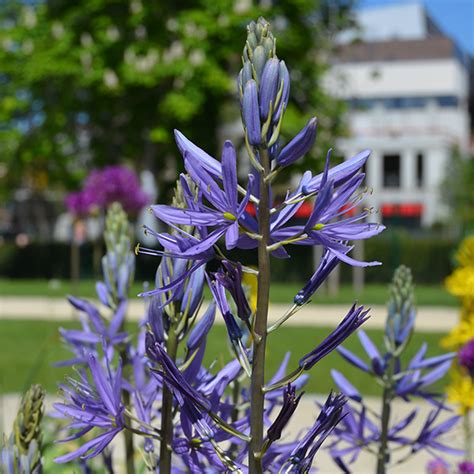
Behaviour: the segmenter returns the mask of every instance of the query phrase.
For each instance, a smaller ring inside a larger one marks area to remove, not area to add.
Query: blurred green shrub
[[[217,131],[221,123],[232,124],[239,116],[238,106],[228,106],[236,94],[235,75],[241,66],[240,46],[246,35],[245,26],[250,20],[264,14],[282,39],[279,54],[292,68],[292,98],[285,119],[285,128],[289,134],[303,127],[309,117],[316,113],[320,124],[317,143],[312,158],[317,162],[343,131],[343,102],[327,94],[322,80],[336,45],[332,38],[340,31],[353,25],[353,0],[287,0],[283,2],[237,2],[233,0],[191,0],[152,2],[140,0],[60,0],[41,2],[9,0],[0,3],[0,62],[2,93],[0,100],[0,147],[7,172],[0,180],[0,193],[9,196],[10,191],[23,183],[40,191],[50,188],[74,189],[90,168],[128,161],[137,169],[150,169],[155,172],[161,195],[176,180],[177,154],[172,131],[176,127],[210,153],[218,152]]]
[[[380,260],[384,265],[365,269],[366,281],[370,283],[389,283],[395,268],[402,264],[411,267],[415,280],[421,284],[439,284],[452,270],[452,255],[457,245],[456,241],[439,237],[416,237],[406,233],[387,232],[365,243],[365,260]],[[11,243],[0,246],[0,277],[13,278],[50,278],[67,279],[70,275],[70,247],[66,244],[55,243],[47,244],[34,243],[20,249]],[[288,260],[272,259],[272,279],[281,282],[300,282],[309,277],[314,269],[313,257],[309,249],[302,246],[291,249],[292,258]],[[159,261],[156,257],[144,256],[137,257],[136,267],[137,281],[152,281]],[[91,244],[83,244],[80,251],[81,278],[93,278],[93,249]],[[255,251],[238,251],[239,255],[232,255],[249,265],[255,265],[257,260]],[[351,268],[346,265],[341,265],[341,281],[351,282]]]

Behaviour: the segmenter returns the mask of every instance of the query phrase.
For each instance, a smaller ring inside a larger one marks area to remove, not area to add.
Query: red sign
[[[406,203],[404,204],[386,204],[382,205],[381,210],[384,217],[400,216],[407,217],[420,217],[423,212],[423,205],[415,203]]]

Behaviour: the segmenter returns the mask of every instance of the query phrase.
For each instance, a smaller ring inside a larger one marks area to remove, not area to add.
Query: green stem
[[[238,420],[239,416],[240,391],[241,387],[240,382],[237,377],[234,381],[232,389],[232,402],[233,408],[231,414],[231,423],[233,424]],[[235,458],[235,454],[237,453],[238,446],[236,443],[232,443],[229,448],[229,453],[231,458]]]
[[[172,452],[173,430],[173,394],[164,383],[163,388],[162,408],[161,415],[161,429],[162,441],[160,445],[160,461],[159,472],[162,474],[166,474],[171,473],[172,463]],[[171,324],[168,334],[167,347],[167,355],[174,361],[176,360],[177,350],[177,340],[175,330],[175,325]]]
[[[474,462],[474,446],[473,433],[471,421],[471,414],[472,410],[468,409],[464,415],[464,429],[465,447],[466,459],[471,462]]]
[[[133,431],[126,429],[128,430],[124,430],[124,444],[125,450],[126,470],[126,474],[135,474],[134,457],[134,448]],[[124,369],[124,378],[129,380],[130,367],[125,348],[120,353]],[[131,406],[130,394],[127,390],[122,390],[122,397],[124,405],[127,408]],[[131,426],[132,421],[130,417],[124,412],[124,420],[126,425]]]
[[[263,444],[263,432],[264,394],[263,390],[265,370],[265,355],[269,299],[270,277],[270,258],[267,246],[269,242],[270,207],[269,198],[270,184],[265,179],[270,171],[270,162],[268,150],[262,147],[260,151],[260,161],[264,170],[260,175],[260,201],[258,210],[259,224],[259,233],[262,237],[258,244],[258,282],[257,305],[254,329],[255,336],[253,346],[253,354],[251,384],[251,413],[250,417],[251,431],[251,437],[249,453],[249,474],[263,473],[261,455]]]
[[[389,457],[388,446],[388,439],[391,408],[391,402],[393,398],[393,382],[392,378],[393,370],[393,360],[391,360],[387,369],[387,379],[383,389],[382,402],[381,431],[379,449],[377,457],[377,468],[376,470],[377,474],[385,474]]]

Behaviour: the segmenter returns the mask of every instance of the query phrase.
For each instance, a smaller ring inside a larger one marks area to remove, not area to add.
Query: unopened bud
[[[261,143],[261,130],[258,99],[257,86],[255,80],[249,80],[245,86],[244,90],[242,108],[242,115],[245,128],[249,143],[252,145],[257,146]]]
[[[271,113],[270,106],[274,107],[276,102],[279,85],[279,72],[280,68],[278,59],[273,58],[273,59],[268,60],[264,68],[259,86],[260,98],[259,102],[260,108],[260,116],[262,121],[265,121],[270,113]]]

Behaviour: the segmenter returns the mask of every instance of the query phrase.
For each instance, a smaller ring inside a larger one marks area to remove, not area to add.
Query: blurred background
[[[235,83],[247,22],[263,14],[271,23],[278,40],[278,55],[288,63],[292,81],[291,103],[284,121],[284,132],[289,136],[300,129],[314,113],[319,119],[317,146],[301,167],[319,170],[328,147],[334,147],[335,162],[370,147],[373,151],[366,170],[366,186],[372,191],[365,204],[373,209],[373,219],[388,226],[387,231],[355,252],[383,262],[384,266],[353,275],[344,267],[328,290],[334,297],[345,284],[353,284],[359,294],[366,284],[388,282],[395,267],[402,262],[412,267],[417,284],[438,285],[451,270],[453,249],[474,224],[474,163],[472,159],[471,118],[473,110],[473,33],[474,3],[470,0],[385,1],[381,0],[334,0],[304,1],[196,0],[145,2],[140,0],[20,1],[0,2],[0,293],[36,291],[40,294],[75,281],[97,278],[102,251],[101,234],[104,210],[112,200],[120,199],[137,225],[136,240],[153,245],[143,234],[141,224],[158,225],[145,209],[148,204],[167,201],[182,165],[172,132],[177,128],[209,153],[218,156],[225,137],[244,150]],[[276,263],[273,274],[275,281],[301,283],[312,271],[307,248],[302,250],[290,261]],[[152,279],[157,263],[153,258],[138,257],[137,279]],[[280,181],[282,195],[295,176],[284,176]],[[245,176],[249,165],[243,152],[239,171]]]
[[[320,170],[328,148],[333,147],[334,164],[370,147],[373,151],[366,170],[367,199],[364,204],[373,210],[370,218],[389,227],[383,234],[354,249],[356,258],[382,261],[384,266],[355,271],[346,266],[335,272],[317,302],[347,305],[357,298],[364,304],[377,305],[387,301],[387,285],[396,267],[403,262],[413,269],[418,304],[456,309],[457,300],[446,292],[442,283],[454,266],[454,252],[461,239],[474,230],[474,168],[471,118],[474,110],[473,37],[474,1],[466,0],[385,1],[381,0],[163,0],[159,1],[126,0],[4,0],[0,5],[0,314],[14,342],[19,330],[10,324],[13,319],[68,319],[72,311],[53,305],[68,293],[92,298],[103,252],[102,232],[105,210],[110,203],[119,199],[136,226],[136,241],[152,247],[153,241],[145,236],[141,225],[158,226],[146,206],[169,201],[182,164],[172,131],[178,129],[210,154],[218,157],[224,139],[230,138],[242,152],[239,167],[243,178],[250,167],[245,155],[236,85],[247,23],[261,15],[271,22],[277,41],[277,55],[285,60],[291,73],[291,99],[283,125],[284,138],[295,134],[315,114],[319,123],[317,145],[292,175],[281,175],[276,192],[282,195],[303,169]],[[288,304],[314,269],[318,255],[300,247],[288,261],[274,261],[272,302]],[[143,288],[143,281],[153,281],[158,262],[155,257],[137,256],[135,295]],[[30,325],[37,340],[52,333]],[[302,207],[298,218],[304,219],[312,209]],[[250,264],[256,256],[248,252],[242,257]]]

